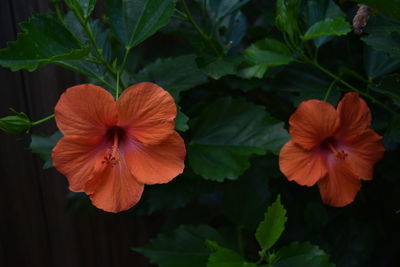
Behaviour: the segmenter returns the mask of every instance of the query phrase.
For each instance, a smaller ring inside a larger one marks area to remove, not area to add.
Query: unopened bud
[[[15,134],[25,132],[30,128],[32,124],[28,117],[24,113],[20,113],[14,112],[17,114],[14,116],[9,116],[1,118],[0,119],[0,130],[4,130],[3,131],[11,134]]]

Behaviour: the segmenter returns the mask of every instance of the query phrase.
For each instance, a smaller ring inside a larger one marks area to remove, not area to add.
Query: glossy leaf
[[[141,253],[150,259],[151,263],[157,264],[161,267],[185,267],[189,265],[193,267],[204,267],[207,263],[209,255],[209,252],[206,246],[206,240],[212,240],[224,245],[224,241],[217,231],[206,225],[193,226],[183,225],[173,232],[160,234],[148,244],[142,247],[132,249]]]
[[[303,267],[334,267],[335,265],[329,261],[329,255],[327,254],[317,246],[311,244],[307,242],[301,243],[295,242],[278,250],[276,256],[280,261],[272,266],[275,267],[290,267],[294,266]]]
[[[384,77],[380,83],[377,88],[373,88],[373,90],[382,94],[383,94],[392,99],[393,103],[400,107],[400,74],[391,74],[393,75],[388,75]]]
[[[24,69],[31,71],[50,63],[58,63],[62,61],[76,60],[84,58],[89,52],[88,48],[80,43],[63,25],[59,23],[57,19],[50,15],[44,14],[36,14],[28,21],[20,24],[22,32],[16,41],[8,43],[8,47],[0,51],[0,66],[11,68],[12,71]]]
[[[183,55],[178,57],[159,59],[143,68],[139,73],[133,76],[131,83],[135,83],[145,81],[153,82],[167,90],[172,94],[175,100],[179,102],[180,92],[188,90],[206,82],[208,77],[198,68],[195,60],[196,56],[194,55]]]
[[[344,35],[350,32],[351,30],[351,26],[344,18],[338,17],[334,19],[329,18],[322,21],[316,23],[310,27],[302,37],[303,40],[308,40],[319,37],[326,36],[336,35],[337,36]]]
[[[333,19],[339,17],[343,17],[347,16],[333,0],[309,0],[305,2],[304,9],[304,19],[308,27],[310,27],[316,23],[322,21],[326,19]],[[322,37],[318,37],[313,39],[314,44],[318,47],[325,43],[329,41],[334,37],[330,36],[324,36]]]
[[[175,5],[173,0],[105,0],[108,21],[119,42],[127,48],[132,48],[145,40],[157,32],[161,28],[167,24],[174,11],[174,7]]]
[[[62,135],[60,131],[56,131],[53,135],[49,136],[45,136],[34,134],[31,135],[31,141],[30,148],[32,152],[38,154],[45,162],[42,169],[46,169],[52,167],[52,160],[51,156],[53,147],[55,146],[58,141],[62,138]]]
[[[279,238],[283,232],[285,228],[285,224],[287,220],[286,211],[280,200],[280,196],[279,195],[275,202],[270,206],[265,214],[264,220],[260,223],[258,227],[255,235],[258,242],[262,250],[263,254],[271,248]]]
[[[197,58],[196,61],[201,70],[213,79],[217,80],[224,76],[228,75],[232,75],[236,73],[237,67],[241,61],[241,57],[217,57],[206,55]]]
[[[219,100],[205,107],[201,115],[190,123],[192,138],[188,146],[188,153],[190,165],[196,173],[207,179],[222,181],[226,178],[231,179],[235,179],[241,174],[250,166],[249,159],[252,154],[263,154],[268,151],[277,154],[283,144],[287,141],[288,137],[287,131],[283,127],[284,124],[269,116],[265,111],[263,107],[252,104],[240,99],[235,99],[228,97]]]
[[[216,251],[211,254],[208,260],[208,262],[207,267],[257,267],[257,264],[253,263],[246,262],[244,258],[241,255],[234,251],[227,248],[219,247],[219,245],[216,249]]]
[[[246,49],[244,53],[246,61],[253,65],[253,67],[250,67],[245,70],[242,70],[241,76],[248,78],[254,77],[261,78],[269,67],[284,65],[289,64],[293,59],[291,55],[291,52],[288,47],[284,44],[276,40],[272,39],[266,39],[257,42]]]

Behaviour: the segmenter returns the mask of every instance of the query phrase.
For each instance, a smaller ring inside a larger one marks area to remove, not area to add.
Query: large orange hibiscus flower
[[[347,93],[339,103],[337,109],[328,103],[317,100],[310,100],[301,103],[289,120],[291,140],[281,149],[279,157],[280,169],[290,181],[296,181],[299,185],[312,186],[317,182],[323,202],[329,205],[338,207],[347,205],[353,201],[361,185],[361,180],[371,180],[373,175],[373,165],[383,157],[384,149],[381,136],[369,128],[371,121],[371,113],[366,103],[355,93]]]
[[[62,95],[55,108],[55,118],[58,127],[64,135],[53,150],[52,156],[54,167],[67,177],[70,190],[77,192],[84,192],[89,195],[92,202],[98,208],[111,212],[119,212],[130,208],[140,200],[145,184],[167,183],[183,171],[184,167],[185,147],[183,140],[174,129],[174,119],[176,115],[176,106],[173,99],[169,93],[155,84],[151,83],[140,83],[127,88],[116,102],[112,95],[103,88],[89,84],[79,85],[68,89]]]

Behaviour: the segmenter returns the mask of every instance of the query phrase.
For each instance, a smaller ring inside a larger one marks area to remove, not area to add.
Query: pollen
[[[118,148],[118,135],[116,132],[114,135],[114,143],[112,147],[108,149],[108,151],[102,162],[102,164],[106,164],[112,167],[113,167],[119,163],[120,161],[120,152]]]
[[[339,160],[345,160],[345,158],[349,155],[343,150],[339,151],[329,142],[328,141],[328,146],[333,153],[334,157]]]

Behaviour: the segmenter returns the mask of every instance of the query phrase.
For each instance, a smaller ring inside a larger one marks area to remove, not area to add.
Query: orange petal
[[[128,167],[130,168],[131,172],[138,181],[145,184],[153,184],[166,183],[170,181],[178,175],[182,173],[184,168],[184,160],[186,152],[184,142],[177,132],[175,132],[168,137],[161,143],[157,145],[148,146],[135,142],[128,145],[124,152]]]
[[[349,163],[357,176],[361,179],[367,180],[371,180],[373,176],[373,165],[381,159],[385,151],[382,140],[382,137],[374,131],[370,129],[366,129],[360,134],[356,136],[352,136],[345,138],[344,145],[345,149],[348,154],[348,159]]]
[[[327,168],[324,160],[325,156],[322,152],[318,150],[308,151],[304,149],[292,141],[288,141],[281,150],[279,156],[279,163],[280,169],[285,175],[289,181],[295,181],[301,185],[312,186],[321,179],[327,174]]]
[[[75,136],[64,136],[53,149],[52,154],[52,158],[53,164],[56,169],[67,177],[69,184],[70,191],[80,192],[84,191],[85,183],[92,177],[99,145],[102,141],[102,137],[98,136],[91,137]]]
[[[176,106],[174,100],[170,94],[160,87],[153,83],[148,82],[144,82],[128,87],[121,95],[117,103],[119,120],[118,125],[126,130],[131,137],[145,144],[156,144],[161,142],[166,137],[171,134],[174,129],[174,119],[176,116]]]
[[[301,103],[295,112],[291,117],[289,121],[290,127],[290,134],[293,141],[309,151],[319,145],[323,140],[329,137],[334,133],[338,126],[337,112],[333,106],[326,102],[315,100],[309,100]]]
[[[114,213],[126,210],[135,205],[140,199],[144,188],[143,184],[135,180],[135,179],[130,172],[123,157],[120,160],[115,166],[101,163],[104,154],[103,154],[97,158],[96,168],[95,173],[92,179],[88,181],[85,187],[85,192],[90,195],[91,203],[98,208],[108,212],[114,212]]]
[[[361,182],[353,172],[350,165],[347,163],[347,159],[345,160],[335,159],[333,155],[329,155],[330,159],[328,161],[328,176],[318,182],[320,194],[324,203],[328,205],[336,207],[340,207],[345,206],[354,201],[356,194],[360,190]]]
[[[108,127],[116,124],[117,120],[117,115],[116,104],[112,95],[103,88],[90,84],[84,84],[69,88],[62,94],[55,108],[55,118],[58,127],[64,135],[82,135],[86,136],[93,135],[103,135]]]
[[[345,95],[339,103],[337,108],[340,121],[340,126],[336,135],[339,139],[343,136],[347,136],[356,134],[361,131],[369,127],[371,123],[371,114],[369,109],[365,101],[359,97],[357,93],[352,92]]]

